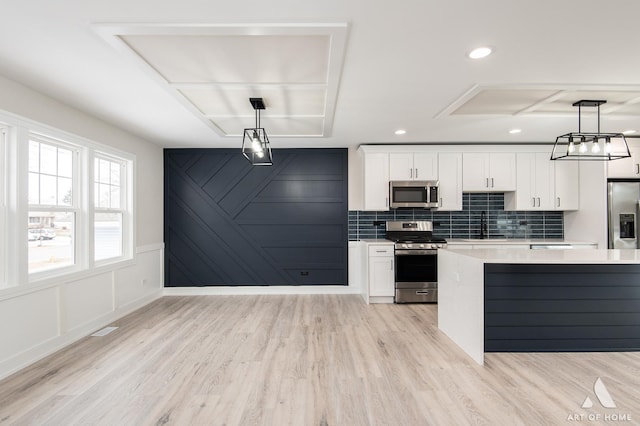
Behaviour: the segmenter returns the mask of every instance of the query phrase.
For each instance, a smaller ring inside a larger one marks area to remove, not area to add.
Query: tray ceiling
[[[122,52],[135,60],[152,77],[220,136],[241,137],[244,128],[255,126],[255,113],[249,102],[249,97],[263,97],[267,109],[261,112],[261,122],[271,137],[329,137],[331,133],[347,35],[347,24],[310,24],[301,26],[283,25],[206,25],[171,26],[155,25],[96,25],[98,32]]]

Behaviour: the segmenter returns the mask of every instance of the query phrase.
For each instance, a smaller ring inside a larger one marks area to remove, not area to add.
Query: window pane
[[[113,185],[120,185],[120,164],[113,162],[111,162],[111,182],[109,182]]]
[[[57,197],[56,184],[57,178],[54,176],[40,175],[40,204],[51,205],[55,205]]]
[[[95,254],[95,260],[100,260],[122,256],[123,252],[122,243],[122,213],[96,213],[94,226]]]
[[[98,179],[100,183],[110,184],[110,162],[106,160],[100,159],[99,173],[98,175],[99,179]]]
[[[120,187],[118,186],[111,186],[111,203],[110,207],[115,209],[119,209],[121,207],[120,204]]]
[[[30,140],[29,145],[29,171],[34,172],[39,172],[39,160],[40,156],[39,151],[39,143]]]
[[[53,146],[41,143],[40,144],[40,172],[48,174],[55,175],[57,170],[57,148]]]
[[[108,185],[103,184],[99,184],[99,201],[98,206],[104,208],[109,208],[110,206],[110,186]]]
[[[60,177],[58,180],[58,205],[69,206],[73,205],[72,190],[72,179],[68,178],[64,178]]]
[[[39,204],[39,177],[40,175],[36,173],[29,173],[29,179],[28,183],[29,187],[28,192],[28,204]]]
[[[72,151],[58,148],[58,175],[61,176],[71,178],[73,175],[73,160]]]
[[[74,213],[57,212],[29,211],[28,247],[28,261],[29,273],[39,272],[69,266],[74,264],[74,232],[75,217]]]

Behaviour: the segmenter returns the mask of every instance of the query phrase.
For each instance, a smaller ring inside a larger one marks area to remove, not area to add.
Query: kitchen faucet
[[[482,210],[480,218],[480,234],[479,239],[484,239],[488,237],[487,233],[486,212]]]

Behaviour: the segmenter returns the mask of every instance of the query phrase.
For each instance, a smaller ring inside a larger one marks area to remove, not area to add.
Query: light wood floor
[[[485,367],[477,366],[437,329],[437,305],[365,305],[358,296],[245,296],[165,297],[115,323],[121,328],[104,337],[89,337],[0,382],[0,424],[59,425],[151,425],[155,424],[196,425],[427,425],[502,424],[551,425],[578,424],[567,419],[570,414],[630,415],[632,421],[619,424],[640,423],[640,352],[617,353],[533,354],[488,354]],[[601,407],[593,391],[593,382],[600,376],[618,407],[612,410]],[[594,409],[584,410],[579,407],[588,395],[594,402]]]

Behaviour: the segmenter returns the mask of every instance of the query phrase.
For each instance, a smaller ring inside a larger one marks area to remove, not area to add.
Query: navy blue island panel
[[[164,199],[165,287],[205,286],[330,285],[347,285],[348,234],[347,149],[277,149],[273,151],[274,166],[251,166],[238,149],[165,149],[164,154]]]
[[[640,264],[493,264],[487,263],[484,270],[485,292],[485,352],[600,351],[640,351]]]

